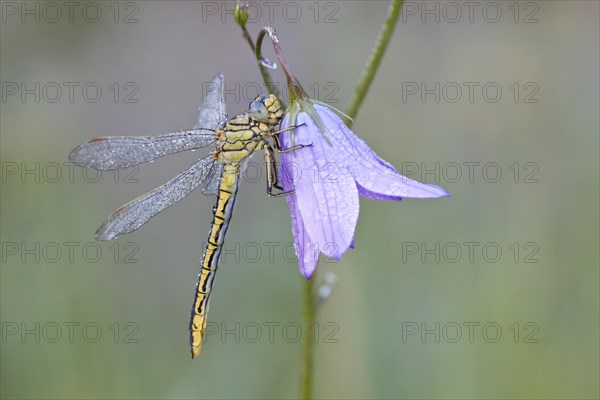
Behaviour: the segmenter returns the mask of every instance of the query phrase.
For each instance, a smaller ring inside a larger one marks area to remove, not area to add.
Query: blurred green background
[[[591,1],[509,2],[474,2],[471,10],[460,2],[410,2],[353,128],[379,155],[415,179],[441,185],[454,195],[451,199],[393,202],[363,201],[353,249],[339,262],[319,264],[319,283],[327,270],[337,277],[335,291],[318,312],[315,396],[324,398],[599,398],[599,120],[599,3]],[[218,70],[226,75],[229,114],[241,113],[256,94],[261,75],[229,12],[234,2],[139,1],[135,2],[75,2],[71,23],[67,5],[45,7],[43,2],[3,2],[1,32],[1,242],[1,396],[5,398],[293,398],[298,395],[301,357],[297,328],[302,321],[302,280],[289,247],[292,238],[286,201],[264,196],[264,179],[243,183],[214,291],[209,319],[212,329],[199,360],[190,361],[187,334],[188,314],[214,199],[195,193],[136,232],[109,243],[94,243],[93,232],[114,208],[172,177],[199,156],[199,152],[166,158],[124,175],[83,173],[66,165],[68,151],[81,142],[102,135],[156,134],[194,126],[204,86]],[[267,23],[276,27],[288,62],[309,93],[343,110],[349,101],[389,6],[385,1],[252,3],[249,31],[254,35]],[[103,94],[93,103],[97,86]],[[280,69],[273,75],[283,83]]]

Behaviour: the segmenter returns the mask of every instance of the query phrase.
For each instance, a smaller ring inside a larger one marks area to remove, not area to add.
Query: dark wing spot
[[[92,139],[87,143],[94,143],[104,141],[108,140],[107,139],[106,137],[100,137]]]

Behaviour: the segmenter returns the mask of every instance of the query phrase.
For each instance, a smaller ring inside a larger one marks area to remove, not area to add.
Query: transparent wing
[[[217,195],[220,183],[224,164],[220,163],[215,163],[213,170],[214,176],[210,177],[203,189],[202,192],[205,195]],[[249,156],[242,161],[240,170],[242,178],[246,176],[246,173],[250,160],[255,153],[251,153]]]
[[[210,179],[214,163],[220,163],[214,160],[212,154],[196,162],[188,169],[163,185],[120,207],[111,215],[107,221],[100,226],[96,232],[96,240],[111,240],[123,233],[128,233],[137,229],[148,221],[149,219],[182,199],[196,188]]]
[[[192,150],[210,145],[215,139],[214,130],[220,128],[226,121],[226,110],[223,91],[223,74],[217,74],[209,84],[206,97],[199,109],[199,117],[198,122],[194,129],[154,136],[100,137],[82,144],[73,150],[69,155],[69,160],[76,165],[83,167],[90,167],[101,170],[111,170],[130,167],[135,165],[153,160],[166,155],[188,150]]]
[[[240,172],[242,179],[246,178],[247,177],[247,173],[248,167],[252,158],[256,153],[254,152],[247,156],[241,163]]]
[[[218,73],[208,85],[206,97],[203,103],[199,108],[199,113],[198,122],[194,128],[203,128],[216,129],[221,126],[227,121],[226,106],[224,98],[224,88],[223,84],[224,78],[222,74]]]
[[[81,167],[90,167],[100,170],[111,170],[130,167],[159,158],[166,155],[207,146],[215,141],[215,133],[204,129],[193,129],[155,136],[139,137],[128,136],[124,137],[102,137],[93,139],[76,147],[69,155],[70,162]]]
[[[205,195],[218,195],[218,189],[220,184],[223,168],[223,164],[220,162],[215,162],[212,170],[211,175],[208,179],[206,184],[203,188],[202,193]]]

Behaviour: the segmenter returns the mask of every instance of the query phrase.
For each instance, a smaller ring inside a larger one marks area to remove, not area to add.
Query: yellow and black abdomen
[[[202,260],[202,267],[198,279],[189,326],[192,357],[196,358],[200,353],[206,326],[210,295],[224,239],[233,210],[239,183],[239,164],[233,164],[225,163],[221,179],[217,201],[213,211],[213,219]]]
[[[262,148],[265,135],[269,132],[270,126],[257,121],[247,114],[242,114],[226,123],[223,129],[217,132],[218,145],[214,156],[224,167],[219,188],[217,203],[214,208],[214,216],[202,260],[202,266],[199,276],[189,325],[192,357],[197,357],[200,353],[205,332],[209,302],[209,298],[227,228],[232,214],[239,182],[241,162],[249,156],[256,150]]]

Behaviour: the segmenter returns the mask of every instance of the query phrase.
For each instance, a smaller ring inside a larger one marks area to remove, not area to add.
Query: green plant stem
[[[273,81],[267,68],[263,65],[258,57],[256,57],[258,64],[259,70],[268,92],[274,94],[278,99],[282,100],[280,93],[277,89],[273,84]],[[241,25],[242,34],[243,38],[247,41],[253,53],[256,55],[256,47],[246,27]]]
[[[315,320],[315,305],[316,301],[315,297],[314,282],[316,278],[316,271],[310,280],[307,280],[304,284],[304,326],[303,330],[304,334],[304,341],[303,345],[304,357],[303,364],[302,387],[302,398],[306,400],[312,399],[313,386],[314,343],[313,331]]]
[[[376,72],[380,64],[396,24],[404,0],[393,0],[388,10],[388,14],[382,29],[375,43],[369,58],[361,76],[360,81],[356,88],[352,99],[346,113],[351,118],[355,118],[372,82]],[[354,121],[347,119],[345,121],[347,126],[350,127]]]

